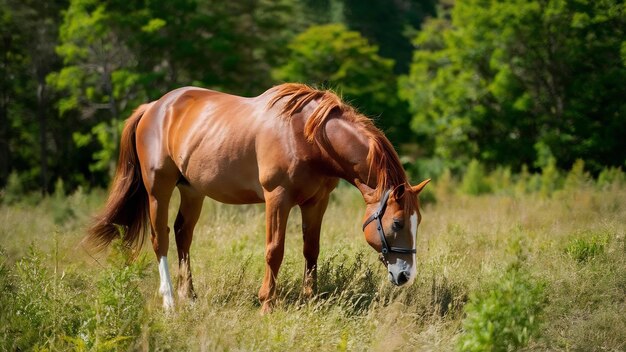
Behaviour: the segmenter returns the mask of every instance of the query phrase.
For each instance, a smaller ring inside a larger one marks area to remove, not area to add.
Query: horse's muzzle
[[[389,279],[393,284],[397,286],[401,286],[405,284],[411,280],[411,274],[410,267],[407,262],[401,259],[397,259],[395,264],[388,264],[387,268],[389,275],[388,274]]]
[[[393,284],[397,286],[401,286],[408,282],[409,280],[410,275],[409,271],[403,271],[395,275],[391,272],[389,272],[389,279]]]

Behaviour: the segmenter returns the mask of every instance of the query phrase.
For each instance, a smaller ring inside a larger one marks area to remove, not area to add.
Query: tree
[[[114,173],[117,150],[118,138],[122,123],[121,112],[127,109],[129,100],[136,95],[129,94],[139,77],[132,69],[135,58],[126,45],[120,31],[116,30],[114,18],[108,10],[105,4],[95,0],[72,0],[64,15],[63,23],[60,28],[60,44],[56,50],[63,59],[65,66],[58,72],[49,75],[48,80],[58,89],[69,93],[59,103],[59,111],[61,115],[70,114],[77,109],[83,119],[93,119],[97,123],[90,123],[91,129],[84,131],[76,131],[73,138],[79,147],[91,146],[95,147],[94,156],[95,162],[89,167],[92,172],[105,171],[110,177]],[[99,142],[94,146],[94,139]]]
[[[29,1],[19,1],[16,7],[22,11],[20,22],[20,29],[25,33],[29,33],[27,51],[31,60],[31,69],[37,83],[36,95],[37,99],[37,116],[39,135],[40,188],[43,194],[47,193],[49,186],[48,157],[49,131],[49,116],[53,114],[50,108],[48,86],[46,79],[47,75],[59,66],[60,61],[54,50],[57,39],[61,8],[66,5],[64,1],[48,1],[44,2],[28,0]]]
[[[402,127],[405,115],[395,113],[403,110],[400,102],[396,95],[396,81],[393,71],[393,60],[380,57],[376,46],[372,45],[357,32],[348,30],[342,24],[329,24],[331,25],[313,26],[296,37],[289,45],[290,53],[285,64],[274,71],[275,77],[280,80],[302,82],[318,86],[335,89],[347,101],[351,103],[367,116],[379,117],[380,126],[393,136],[392,140],[399,141],[403,132]]]
[[[115,12],[126,18],[123,24],[127,31],[128,44],[134,53],[139,53],[137,71],[144,73],[143,85],[152,100],[175,87],[192,84],[243,95],[252,95],[260,93],[272,85],[271,68],[285,56],[287,43],[294,34],[299,22],[294,20],[295,4],[293,0],[267,1],[243,1],[227,2],[215,0],[206,1],[186,0],[157,0],[148,2],[126,2],[116,5]]]
[[[423,0],[419,1],[411,0],[372,0],[368,1],[352,0],[343,0],[343,12],[346,25],[351,29],[359,32],[371,42],[379,46],[381,56],[395,60],[394,73],[407,73],[413,50],[408,34],[420,28],[423,21],[427,16],[435,16],[436,0]]]
[[[49,150],[52,143],[51,137],[52,131],[49,119],[53,114],[49,101],[51,97],[45,77],[59,66],[60,61],[54,50],[56,44],[61,10],[67,3],[62,0],[41,2],[28,0],[22,1],[5,0],[0,3],[2,22],[3,82],[2,87],[3,95],[0,119],[0,185],[5,181],[9,161],[22,170],[29,170],[30,175],[39,174],[38,184],[42,192],[46,193],[49,187]],[[13,144],[22,138],[19,148],[11,148],[12,142],[9,138],[9,130],[13,126],[19,129],[13,131],[18,137],[13,139]],[[10,149],[14,149],[15,153],[10,154]]]
[[[6,0],[3,0],[0,4],[0,53],[2,53],[0,60],[0,94],[0,184],[5,184],[8,179],[11,155],[10,150],[10,142],[9,138],[11,129],[9,106],[16,107],[17,76],[24,71],[26,65],[24,55],[18,42],[21,38],[15,34],[21,33],[17,30],[17,24],[10,6]]]
[[[48,77],[49,82],[66,96],[58,103],[59,113],[67,120],[79,117],[82,123],[73,136],[74,142],[83,151],[80,156],[89,155],[89,169],[82,172],[91,173],[96,184],[105,185],[115,167],[119,132],[124,118],[140,103],[157,99],[170,90],[186,85],[195,85],[241,94],[256,94],[268,88],[273,82],[270,74],[271,66],[282,58],[286,42],[294,31],[289,25],[293,5],[291,0],[234,2],[183,0],[121,1],[71,0],[60,29],[60,44],[56,49],[64,61],[64,67]]]
[[[39,187],[46,190],[56,178],[62,178],[69,189],[81,184],[104,186],[117,158],[118,133],[124,118],[140,103],[157,99],[170,90],[185,85],[196,85],[243,95],[255,95],[267,89],[275,82],[271,75],[272,67],[282,64],[287,52],[287,43],[303,26],[304,20],[294,14],[300,13],[301,6],[298,0],[257,0],[236,2],[184,0],[123,1],[69,0],[33,1],[0,0],[0,187],[5,185],[11,172],[17,171],[26,191]]]
[[[423,21],[427,16],[434,16],[438,0],[371,0],[367,1],[351,0],[300,0],[305,9],[302,13],[309,25],[319,25],[335,23],[342,23],[351,30],[357,31],[371,43],[377,45],[380,49],[379,53],[382,57],[394,59],[394,73],[407,73],[413,50],[410,39],[410,35],[420,28]]]
[[[617,0],[597,1],[550,0],[541,1],[503,0],[487,2],[480,0],[457,1],[448,22],[444,15],[427,23],[414,42],[416,50],[409,75],[401,80],[400,93],[409,103],[414,115],[411,127],[418,133],[429,138],[432,152],[452,165],[466,162],[474,156],[490,164],[503,163],[519,168],[523,163],[532,164],[541,149],[549,148],[561,168],[568,168],[578,157],[588,161],[591,170],[598,171],[602,165],[622,165],[626,157],[625,123],[626,104],[621,97],[626,96],[626,86],[618,83],[626,81],[626,69],[623,62],[626,15],[622,2]]]

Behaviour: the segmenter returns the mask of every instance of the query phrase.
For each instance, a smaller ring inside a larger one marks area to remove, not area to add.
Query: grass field
[[[147,245],[138,261],[126,266],[126,253],[116,245],[107,254],[92,258],[78,245],[90,216],[103,204],[104,192],[76,192],[69,196],[52,196],[32,205],[26,200],[0,206],[0,350],[83,350],[352,351],[551,350],[574,351],[626,351],[626,190],[623,186],[601,189],[592,185],[565,189],[549,196],[538,193],[518,195],[514,192],[469,197],[445,189],[450,186],[435,183],[430,192],[437,201],[425,203],[418,238],[418,277],[412,287],[396,288],[387,281],[385,271],[363,238],[360,228],[364,204],[357,191],[344,185],[335,191],[322,229],[318,297],[305,302],[300,295],[304,262],[298,209],[292,211],[288,228],[285,260],[278,279],[280,299],[273,314],[261,316],[256,295],[261,282],[264,265],[264,206],[227,206],[206,200],[190,254],[197,296],[196,302],[179,304],[171,314],[163,313],[158,293],[158,272],[154,255]],[[176,263],[176,251],[172,241],[169,257]],[[170,267],[175,278],[178,268]]]

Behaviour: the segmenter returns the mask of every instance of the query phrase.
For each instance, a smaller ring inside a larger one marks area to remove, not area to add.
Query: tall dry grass
[[[524,348],[531,350],[626,350],[626,222],[626,187],[597,187],[586,181],[570,180],[567,187],[552,194],[517,192],[511,180],[511,191],[470,197],[456,192],[460,185],[451,178],[434,183],[429,199],[437,199],[424,205],[418,245],[418,278],[410,288],[395,288],[388,281],[375,252],[365,243],[360,227],[364,205],[357,191],[345,185],[334,192],[322,231],[318,297],[306,302],[300,294],[304,264],[298,209],[293,209],[288,226],[285,260],[279,275],[278,303],[274,314],[261,316],[256,296],[264,268],[264,206],[227,206],[206,199],[192,247],[191,264],[198,298],[195,302],[178,304],[173,313],[163,313],[158,292],[158,274],[155,256],[148,247],[139,261],[127,266],[124,251],[117,245],[105,256],[91,257],[78,245],[89,217],[103,203],[103,192],[77,192],[67,197],[49,197],[35,205],[19,201],[0,206],[0,350],[48,349],[53,350],[215,350],[260,351],[293,350],[396,351],[502,350]],[[175,263],[176,252],[173,246],[169,254]],[[177,201],[172,201],[172,223]],[[175,276],[178,269],[172,264],[171,272]]]

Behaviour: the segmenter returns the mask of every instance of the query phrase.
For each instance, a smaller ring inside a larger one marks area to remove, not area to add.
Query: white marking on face
[[[413,236],[413,249],[416,249],[417,243],[417,228],[418,224],[417,220],[418,220],[417,212],[414,212],[412,216],[411,214],[410,220],[411,228],[411,233]],[[410,277],[408,282],[407,285],[411,285],[416,277],[416,271],[417,273],[416,264],[416,255],[414,252],[412,255],[412,265],[410,269]]]
[[[163,297],[163,306],[167,311],[174,307],[173,290],[172,283],[170,277],[167,258],[166,256],[162,256],[159,260],[160,289],[158,290]]]

